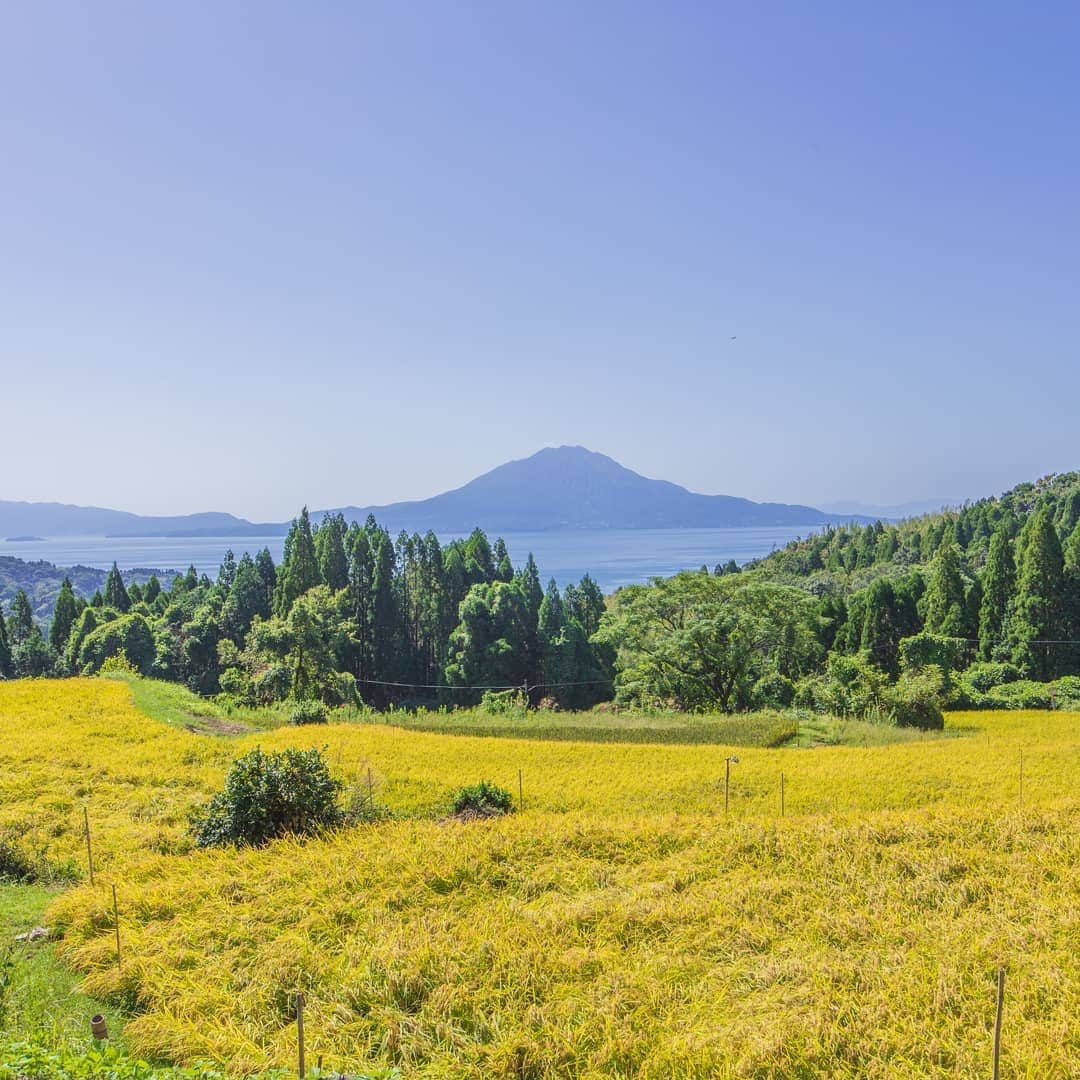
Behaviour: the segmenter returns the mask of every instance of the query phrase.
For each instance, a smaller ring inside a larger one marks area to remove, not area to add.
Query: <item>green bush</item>
[[[330,775],[328,766],[317,749],[295,749],[266,753],[257,748],[233,762],[226,779],[225,788],[204,808],[193,815],[192,824],[196,845],[200,847],[225,846],[258,846],[286,835],[309,836],[340,825],[343,816],[337,800],[343,785]]]
[[[1020,680],[1008,684],[996,687],[987,692],[976,697],[974,702],[979,708],[1024,710],[1031,709],[1049,709],[1052,704],[1051,695],[1053,684],[1036,682],[1028,680]]]
[[[972,690],[978,693],[985,693],[997,687],[1018,681],[1021,677],[1020,669],[1014,664],[1003,662],[980,662],[972,665],[964,673],[962,677],[963,682]]]
[[[513,812],[513,799],[509,792],[487,781],[482,781],[477,784],[459,789],[454,796],[453,807],[453,815],[465,817],[487,817],[503,815]]]
[[[155,661],[156,649],[154,638],[148,623],[140,614],[122,616],[99,626],[85,637],[79,650],[77,661],[78,669],[88,674],[97,673],[109,657],[122,655],[136,671],[143,675],[148,674]]]
[[[890,686],[888,676],[863,656],[833,654],[827,660],[826,674],[801,680],[796,689],[794,700],[795,706],[842,717],[876,719],[887,712]]]
[[[959,670],[963,668],[972,651],[971,643],[957,638],[925,632],[901,639],[899,643],[900,668],[904,671],[914,672],[929,666],[936,666],[946,673]]]
[[[290,723],[299,726],[313,724],[323,724],[327,722],[328,716],[328,711],[325,705],[320,702],[312,700],[299,701],[290,713]]]
[[[1080,676],[1063,676],[1052,684],[1054,695],[1054,704],[1057,709],[1080,709]]]
[[[501,691],[485,691],[482,695],[478,708],[492,715],[505,716],[511,716],[523,719],[528,716],[528,698],[522,690],[514,690]]]
[[[751,692],[751,704],[754,709],[773,708],[788,708],[795,702],[796,686],[790,679],[776,672],[761,677],[754,685]]]
[[[887,703],[896,726],[917,728],[924,730],[940,730],[944,728],[944,718],[941,707],[942,693],[947,681],[942,671],[934,665],[929,665],[918,674],[904,674],[890,689],[887,696]]]

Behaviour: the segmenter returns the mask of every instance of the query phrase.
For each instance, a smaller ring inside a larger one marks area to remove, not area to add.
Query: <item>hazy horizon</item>
[[[889,510],[901,510],[912,516],[944,507],[963,504],[964,500],[1000,494],[997,490],[973,496],[935,497],[910,500],[893,504],[873,503],[855,499],[831,501],[820,505],[797,499],[783,500],[766,500],[732,491],[718,492],[698,492],[698,494],[720,494],[748,498],[755,502],[780,502],[813,506],[828,513],[861,515],[877,513]],[[279,525],[296,517],[300,507],[294,507],[275,517],[248,517],[227,506],[203,506],[188,510],[165,510],[150,512],[131,506],[104,506],[92,503],[43,498],[10,501],[37,503],[51,503],[120,511],[146,516],[180,516],[197,513],[230,513],[256,524]],[[340,500],[322,506],[305,501],[301,504],[313,512],[350,507],[360,508],[423,500],[463,486],[476,477],[468,477],[450,488],[430,492],[412,499],[389,499],[385,504],[363,503],[350,500]],[[650,479],[678,482],[662,476],[651,476]],[[0,501],[7,501],[7,496],[0,492]],[[507,463],[499,462],[491,468]]]
[[[376,505],[431,496],[547,444],[586,444],[640,473],[705,493],[814,505],[976,498],[1076,464],[1072,411],[1080,386],[1075,350],[1080,252],[1066,241],[1077,223],[1080,9],[745,9],[615,4],[356,6],[82,5],[48,1],[9,9],[0,48],[0,127],[4,140],[0,283],[5,444],[19,462],[5,471],[0,497],[174,514],[221,509],[255,521],[284,520],[300,506]]]

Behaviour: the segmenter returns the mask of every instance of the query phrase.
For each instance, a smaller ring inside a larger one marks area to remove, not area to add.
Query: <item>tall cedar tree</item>
[[[131,602],[124,584],[122,576],[118,569],[115,561],[106,579],[104,595],[105,604],[123,613],[130,611]]]
[[[339,513],[326,516],[315,534],[315,548],[319,570],[323,582],[335,593],[348,586],[348,564],[345,548],[345,540],[347,528],[343,515]]]
[[[860,647],[875,665],[895,677],[899,672],[898,654],[899,638],[895,617],[897,604],[893,584],[888,579],[878,579],[869,586],[865,593],[863,622],[861,628]]]
[[[1053,679],[1058,672],[1063,654],[1061,647],[1051,643],[1061,640],[1064,634],[1064,557],[1050,506],[1044,506],[1035,516],[1028,529],[1020,570],[1012,629],[1014,639],[1013,660],[1031,671],[1033,677],[1039,680]]]
[[[77,615],[77,604],[70,579],[65,576],[58,594],[49,633],[49,642],[58,653],[63,651],[69,638],[72,626]]]
[[[11,678],[13,674],[11,646],[8,637],[6,622],[3,615],[2,608],[0,608],[0,678],[4,679]]]
[[[965,637],[968,633],[965,602],[966,594],[960,568],[961,553],[955,543],[943,542],[938,549],[933,562],[926,597],[925,629],[929,632],[946,636]]]
[[[20,588],[16,592],[12,600],[8,623],[8,639],[13,650],[30,638],[36,629],[31,606],[26,591]]]
[[[321,582],[308,509],[305,505],[298,519],[294,520],[285,541],[285,552],[278,577],[274,609],[275,614],[282,617],[286,616],[296,599]]]
[[[978,623],[979,655],[983,661],[1007,654],[1003,643],[1007,632],[1007,619],[1016,584],[1016,570],[1011,542],[1006,526],[1000,525],[991,536],[986,565],[982,577],[982,596]]]
[[[152,605],[161,594],[161,585],[159,580],[155,573],[148,579],[145,585],[143,593],[143,600],[148,605]]]
[[[495,565],[495,579],[507,583],[513,580],[514,572],[505,541],[501,537],[496,540],[493,549],[493,561]]]

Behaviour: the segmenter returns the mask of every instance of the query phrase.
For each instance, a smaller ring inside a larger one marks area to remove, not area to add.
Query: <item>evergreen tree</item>
[[[115,560],[106,579],[104,597],[106,606],[114,608],[122,613],[126,613],[130,610],[131,602],[124,584],[122,576],[117,567]]]
[[[1068,535],[1063,549],[1064,563],[1067,570],[1073,570],[1080,569],[1080,522],[1079,520]]]
[[[526,597],[530,613],[531,621],[535,624],[539,616],[540,607],[544,597],[544,591],[541,585],[537,566],[533,555],[530,551],[525,566],[519,576],[522,588]]]
[[[1068,538],[1080,524],[1080,488],[1073,488],[1068,494],[1061,504],[1060,517],[1058,522],[1060,535]]]
[[[161,593],[161,587],[160,582],[156,575],[151,575],[144,588],[143,597],[144,602],[149,605],[153,604]]]
[[[372,653],[372,673],[367,677],[382,681],[397,681],[400,634],[399,614],[396,605],[394,576],[395,556],[393,544],[386,532],[380,529],[376,531],[374,541],[371,613]],[[374,699],[385,702],[392,698],[389,688],[375,687]]]
[[[13,672],[11,646],[9,641],[6,623],[1,606],[0,609],[0,679],[12,678]]]
[[[505,541],[501,537],[496,540],[493,550],[493,561],[495,565],[495,579],[504,582],[511,582],[514,577],[514,572]]]
[[[477,527],[465,542],[465,566],[469,584],[488,583],[495,580],[496,570],[492,551],[486,534]]]
[[[925,630],[931,633],[957,637],[966,636],[967,626],[966,595],[960,568],[961,558],[959,548],[954,543],[942,542],[938,548],[931,566],[930,578],[926,596]]]
[[[267,611],[272,611],[277,581],[277,571],[272,556],[265,546],[255,557],[255,566],[259,574],[265,594],[264,604]]]
[[[888,579],[879,578],[870,585],[866,591],[863,606],[863,619],[860,637],[860,649],[866,653],[874,664],[894,677],[899,674],[898,652],[899,640],[895,615],[897,603],[892,583]]]
[[[347,526],[343,515],[339,513],[325,517],[315,535],[315,547],[320,576],[333,592],[346,588],[349,580],[348,561],[345,548]]]
[[[277,582],[277,590],[274,602],[274,613],[285,618],[296,599],[321,582],[308,509],[305,505],[298,519],[294,520],[285,541],[285,551]]]
[[[8,623],[8,640],[13,651],[28,639],[37,630],[28,596],[24,589],[20,588],[16,592],[12,600]]]
[[[1059,665],[1058,647],[1047,642],[1061,640],[1065,631],[1063,601],[1065,580],[1064,573],[1064,558],[1050,508],[1046,505],[1036,513],[1025,531],[1026,537],[1019,575],[1014,613],[1011,623],[1014,661],[1028,669],[1034,678],[1042,680],[1055,678]]]
[[[228,549],[220,566],[218,575],[217,584],[222,593],[225,594],[231,589],[237,573],[237,563],[233,551]]]
[[[982,585],[979,578],[975,577],[967,589],[965,595],[965,624],[963,637],[970,638],[977,638],[979,633],[982,598]],[[963,654],[969,659],[977,653],[977,647],[973,646]]]
[[[66,646],[75,619],[77,615],[77,606],[72,584],[69,578],[65,576],[58,594],[49,631],[49,641],[58,654],[62,653]]]
[[[354,524],[348,531],[346,541],[348,550],[349,570],[348,598],[347,609],[351,623],[351,634],[353,643],[351,669],[366,700],[371,700],[371,689],[363,680],[372,677],[373,655],[373,596],[374,562],[369,531]]]
[[[540,604],[540,611],[537,621],[537,633],[540,645],[540,680],[544,689],[558,682],[558,644],[562,637],[563,628],[566,624],[566,611],[563,605],[563,598],[553,577],[548,583],[548,588]]]
[[[268,619],[272,613],[262,577],[254,561],[246,552],[237,565],[229,592],[222,605],[220,619],[222,634],[240,647],[255,618]]]
[[[605,604],[602,592],[590,575],[586,573],[572,595],[574,599],[567,601],[568,617],[578,621],[587,638],[596,633],[605,610]]]

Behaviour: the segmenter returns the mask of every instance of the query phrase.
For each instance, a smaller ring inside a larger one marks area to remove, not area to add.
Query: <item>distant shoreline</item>
[[[5,542],[10,543],[47,542],[45,537],[29,535],[19,535],[5,538]]]

